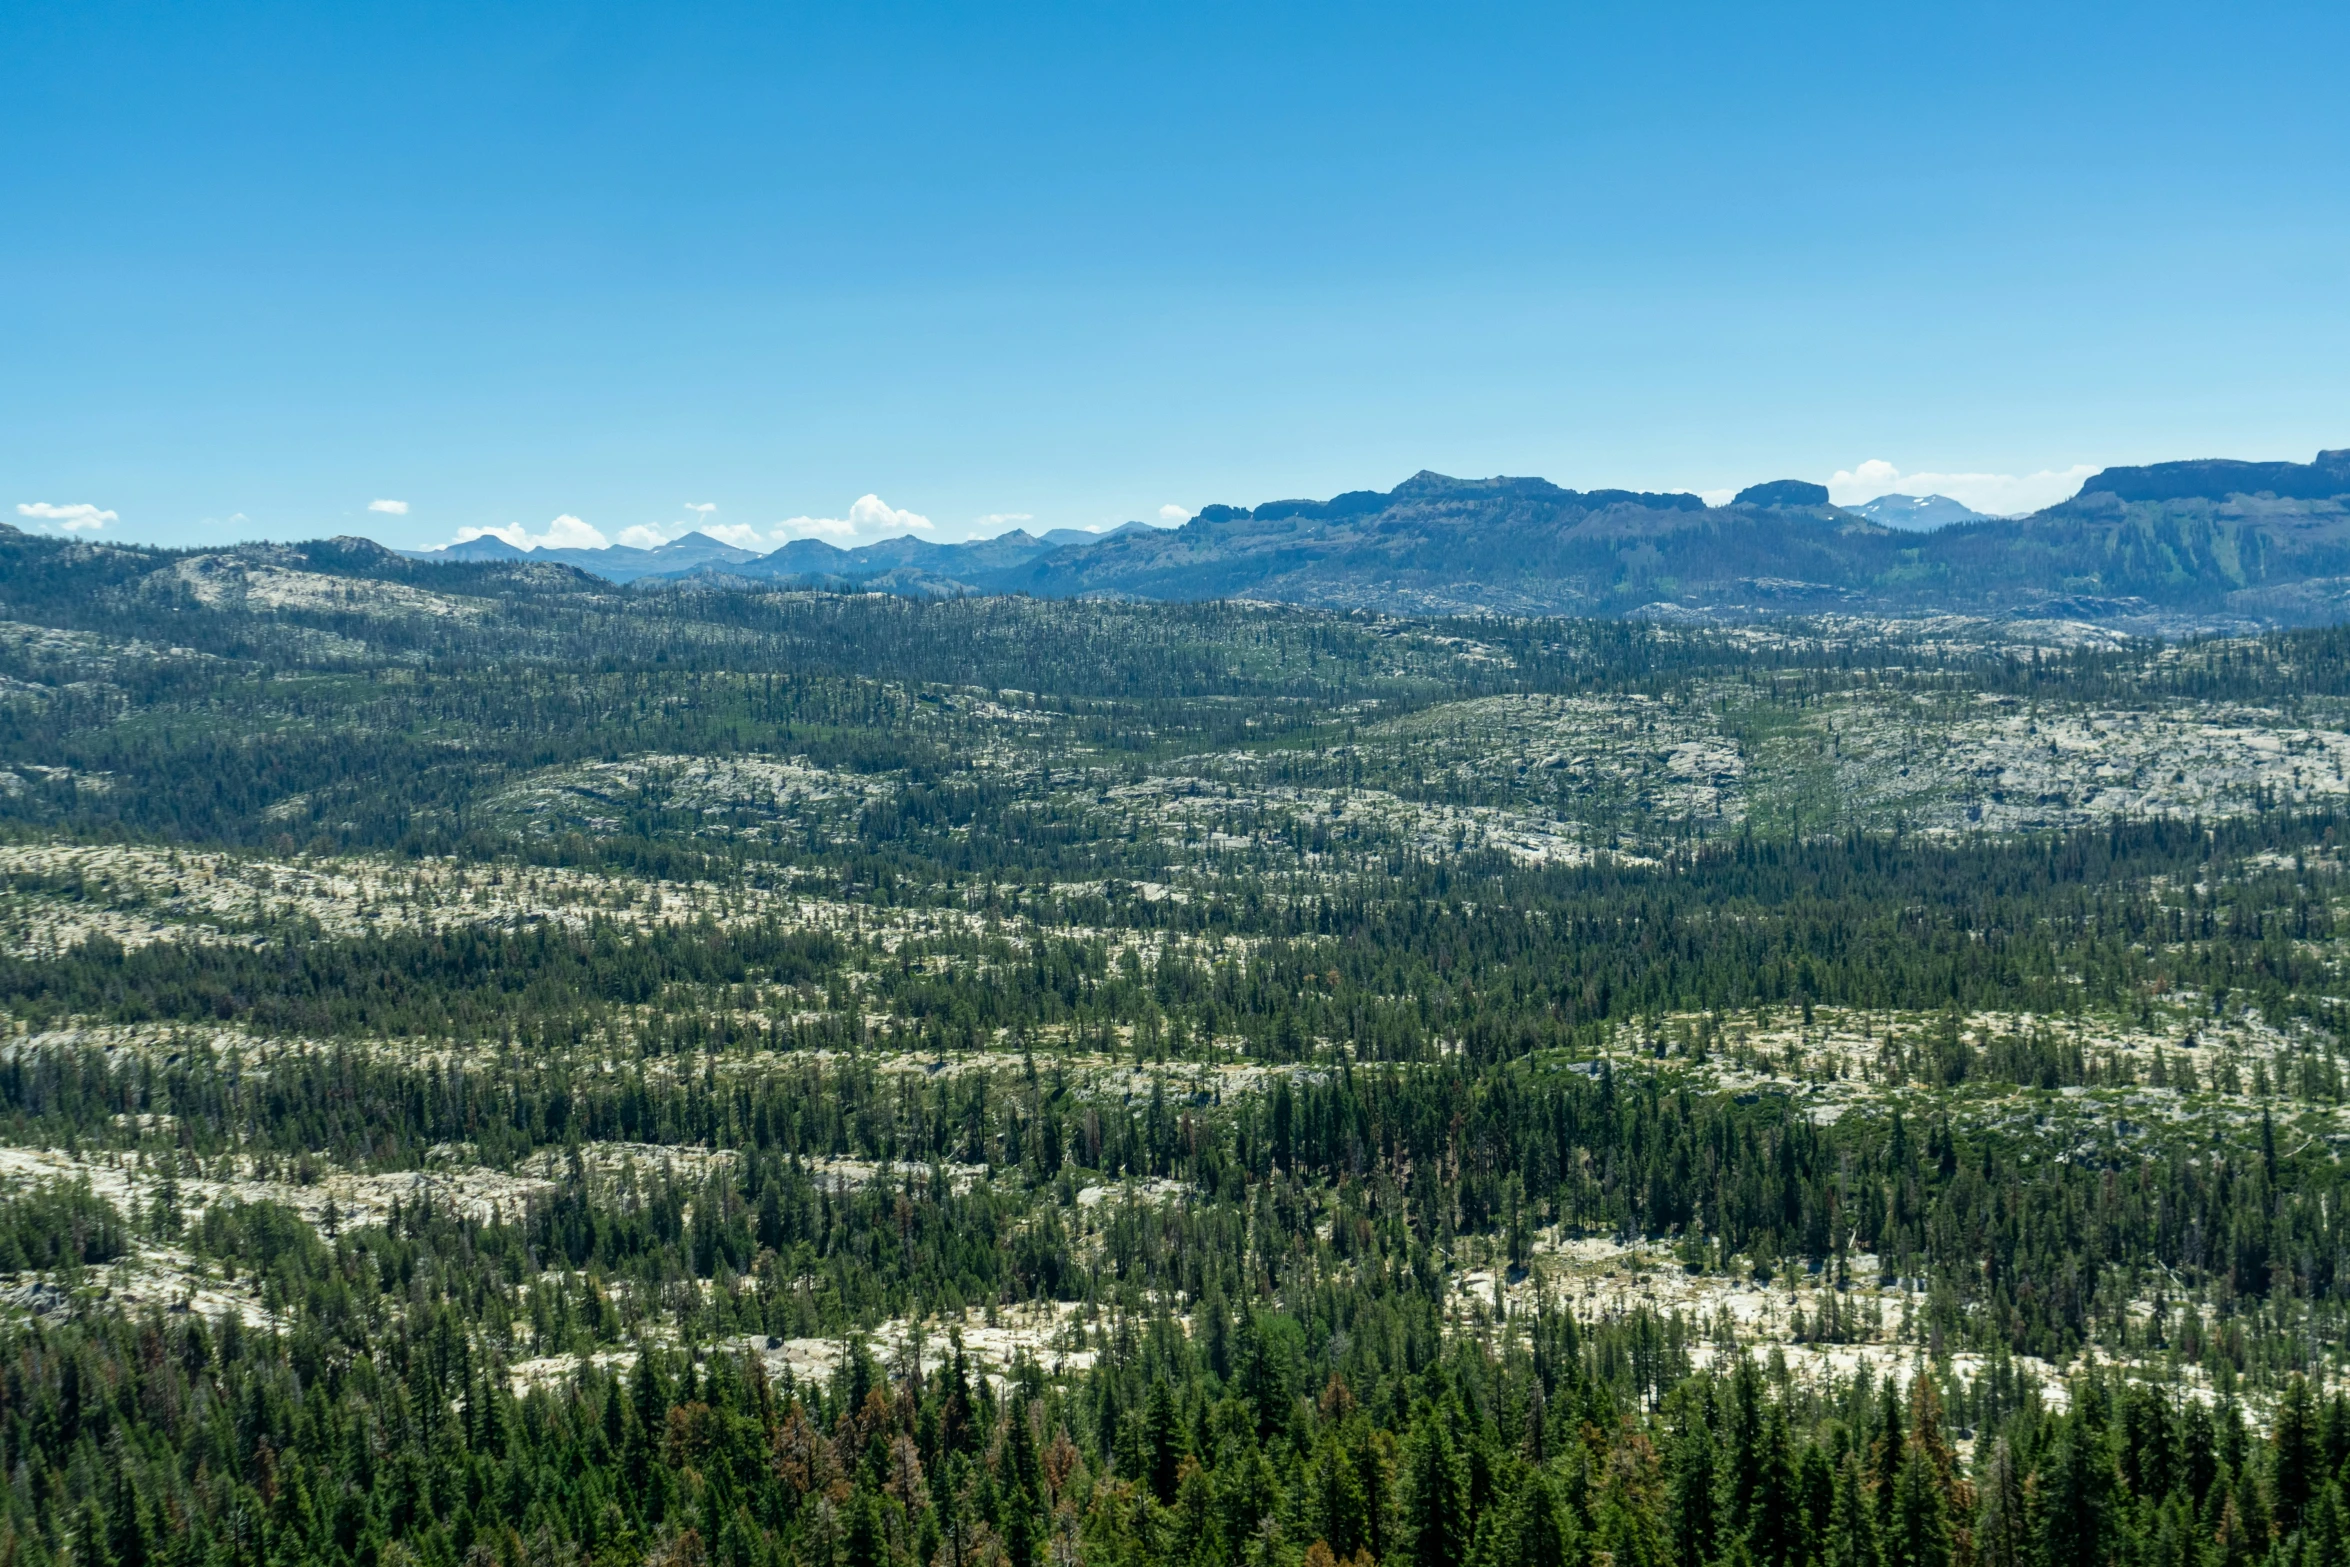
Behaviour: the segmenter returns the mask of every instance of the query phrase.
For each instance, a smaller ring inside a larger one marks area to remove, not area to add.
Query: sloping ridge
[[[2329,451],[2310,464],[2194,462],[2105,471],[2073,499],[2023,519],[1975,518],[1928,533],[1896,531],[1829,504],[1823,487],[1789,479],[1752,486],[1720,508],[1689,495],[1567,490],[1538,479],[1459,480],[1423,471],[1388,493],[1351,492],[1326,502],[1282,501],[1255,508],[1209,507],[1174,533],[1117,538],[1080,552],[1047,554],[995,584],[1045,595],[1113,593],[1145,597],[1251,596],[1402,611],[1609,614],[1667,610],[1730,614],[1805,611],[2236,615],[2292,621],[2338,617],[2350,603],[2350,460]]]
[[[1808,487],[1773,490],[1770,503],[1708,508],[1697,495],[1616,490],[1579,492],[1525,477],[1462,480],[1423,471],[1387,493],[1356,491],[1322,502],[1285,500],[1250,509],[1213,505],[1173,532],[1121,535],[1084,551],[1049,555],[1009,575],[1001,585],[1044,595],[1119,593],[1145,597],[1252,595],[1313,603],[1439,612],[1612,613],[1701,581],[1709,590],[1755,574],[1773,578],[1839,576],[1844,534],[1886,531],[1811,500]]]
[[[713,540],[698,560],[653,550],[659,570],[614,551],[519,551],[477,540],[483,558],[512,563],[558,561],[607,578],[696,579],[930,595],[983,592],[1189,600],[1242,597],[1408,613],[1747,615],[1790,612],[2052,614],[2144,620],[2151,630],[2195,620],[2301,623],[2350,617],[2350,450],[2329,450],[2308,464],[2203,460],[2104,470],[2069,500],[2024,518],[1972,518],[1923,533],[1889,528],[1830,504],[1824,488],[1801,480],[1766,481],[1713,508],[1692,494],[1607,489],[1581,492],[1530,477],[1457,478],[1423,470],[1388,490],[1205,508],[1179,529],[1131,525],[1107,536],[1013,533],[960,545],[905,537],[853,548],[802,540],[756,558]]]
[[[2225,498],[2238,495],[2310,500],[2327,499],[2350,494],[2350,448],[2321,451],[2310,464],[2204,459],[2105,469],[2084,482],[2080,495],[2111,494],[2126,502]]]

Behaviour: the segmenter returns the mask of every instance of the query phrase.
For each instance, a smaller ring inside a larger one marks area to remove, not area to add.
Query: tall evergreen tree
[[[880,1497],[873,1490],[860,1488],[852,1496],[847,1509],[846,1527],[843,1532],[843,1567],[889,1567],[888,1544]]]
[[[1922,1445],[1912,1445],[1897,1477],[1892,1529],[1886,1543],[1887,1567],[1950,1567],[1954,1553],[1953,1531],[1941,1475]]]
[[[1797,1489],[1792,1445],[1783,1407],[1774,1403],[1765,1415],[1763,1437],[1756,1455],[1754,1483],[1743,1537],[1755,1561],[1765,1567],[1799,1567],[1808,1551],[1804,1510]]]
[[[1718,1548],[1716,1493],[1718,1483],[1712,1420],[1714,1404],[1711,1379],[1698,1379],[1680,1389],[1672,1407],[1676,1424],[1670,1462],[1671,1532],[1677,1561],[1707,1564],[1715,1558]]]
[[[1747,1538],[1753,1525],[1758,1488],[1762,1483],[1766,1391],[1762,1376],[1752,1357],[1742,1353],[1737,1357],[1723,1402],[1721,1422],[1722,1434],[1720,1461],[1721,1503],[1719,1525],[1726,1539]]]
[[[1186,1433],[1172,1388],[1164,1376],[1154,1377],[1149,1391],[1144,1426],[1148,1465],[1147,1478],[1151,1491],[1163,1505],[1172,1505],[1175,1499],[1181,1460],[1186,1450]]]
[[[1857,1455],[1848,1454],[1836,1472],[1832,1514],[1822,1557],[1825,1567],[1882,1567],[1876,1520]]]
[[[2009,1440],[2004,1435],[1994,1439],[1979,1487],[1979,1511],[1973,1535],[1974,1556],[1977,1567],[2026,1567],[2033,1549],[2021,1478]]]
[[[2041,1466],[2043,1549],[2049,1563],[2072,1563],[2084,1567],[2104,1567],[2112,1550],[2114,1466],[2109,1452],[2083,1408],[2088,1399],[2078,1397],[2058,1428],[2056,1437]]]
[[[1869,1449],[1869,1465],[1874,1507],[1880,1532],[1889,1534],[1892,1528],[1898,1477],[1906,1451],[1905,1419],[1898,1390],[1893,1378],[1889,1374],[1883,1381],[1876,1416],[1876,1430]]]
[[[1410,1567],[1462,1567],[1469,1543],[1467,1473],[1444,1417],[1432,1408],[1423,1414],[1411,1451],[1403,1545]]]
[[[1571,1567],[1578,1554],[1570,1548],[1567,1517],[1548,1471],[1537,1467],[1531,1469],[1520,1487],[1511,1521],[1509,1557],[1504,1567]]]
[[[2318,1484],[2325,1478],[2317,1413],[2307,1381],[2297,1374],[2289,1378],[2278,1400],[2274,1420],[2273,1523],[2279,1534],[2290,1534],[2298,1529]]]

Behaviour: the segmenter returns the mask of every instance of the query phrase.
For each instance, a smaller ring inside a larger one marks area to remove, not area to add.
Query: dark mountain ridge
[[[1388,490],[1208,507],[1177,529],[1131,524],[1109,535],[1013,533],[957,545],[906,537],[850,548],[803,539],[761,556],[700,534],[651,550],[519,550],[495,538],[416,556],[357,540],[174,553],[17,535],[3,568],[12,575],[63,570],[67,556],[125,578],[206,554],[336,574],[407,579],[456,591],[532,591],[566,582],[853,589],[923,597],[986,593],[1177,600],[1246,598],[1403,613],[1742,618],[1781,613],[1964,614],[2098,619],[2148,631],[2333,622],[2350,616],[2350,450],[2328,450],[2310,464],[2196,461],[2104,470],[2068,500],[2023,518],[1974,518],[1922,533],[1889,528],[1829,503],[1823,487],[1791,479],[1752,486],[1717,508],[1688,493],[1568,489],[1534,477],[1459,479],[1424,471]]]
[[[2350,491],[2350,448],[2322,450],[2311,464],[2298,464],[2284,461],[2254,462],[2225,459],[2191,460],[2106,469],[2085,482],[2080,495],[2112,494],[2125,501],[2220,499],[2237,494],[2311,500],[2334,498]]]
[[[2336,618],[2350,601],[2350,465],[2330,452],[2311,465],[2208,463],[2108,470],[2072,499],[2023,519],[1976,518],[1925,534],[1888,528],[1828,503],[1823,487],[1790,480],[1749,487],[1724,507],[1706,507],[1696,496],[1564,489],[1537,479],[1456,480],[1425,472],[1384,494],[1357,491],[1322,503],[1283,501],[1252,509],[1214,505],[1174,532],[1124,535],[1080,551],[1056,552],[975,585],[1055,596],[1106,592],[1147,598],[1241,596],[1406,612],[1744,615],[1789,612],[2032,614],[2175,621],[2183,617],[2295,622]]]
[[[801,540],[762,557],[617,562],[613,572],[589,552],[563,552],[567,563],[610,577],[706,578],[929,595],[994,592],[1187,600],[1240,597],[1396,612],[1738,617],[1791,612],[2024,614],[2131,621],[2151,628],[2335,619],[2350,608],[2350,453],[2328,450],[2310,464],[2197,461],[2104,470],[2071,499],[2022,519],[1971,515],[1927,532],[1883,526],[1857,510],[1833,507],[1824,487],[1801,480],[1766,481],[1713,508],[1693,494],[1606,489],[1578,492],[1532,476],[1462,479],[1424,471],[1387,490],[1206,507],[1179,529],[1130,525],[1108,536],[1008,534],[960,545],[904,537],[849,549]]]

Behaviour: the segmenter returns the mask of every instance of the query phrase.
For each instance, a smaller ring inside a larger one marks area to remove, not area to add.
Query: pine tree
[[[1163,1505],[1172,1505],[1175,1499],[1181,1460],[1186,1450],[1185,1432],[1172,1389],[1164,1376],[1155,1376],[1148,1397],[1145,1418],[1145,1438],[1148,1462],[1148,1480],[1152,1492]]]
[[[1893,1530],[1887,1542],[1888,1567],[1949,1567],[1953,1556],[1953,1533],[1941,1477],[1930,1456],[1919,1446],[1913,1446],[1904,1460],[1896,1482]]]
[[[1269,1440],[1277,1425],[1286,1420],[1290,1403],[1287,1369],[1252,1309],[1240,1311],[1236,1347],[1236,1370],[1242,1396],[1250,1405],[1255,1416],[1258,1440]]]
[[[2257,1549],[2264,1547],[2271,1534],[2271,1517],[2267,1499],[2247,1455],[2247,1462],[2234,1475],[2230,1496],[2247,1533]]]
[[[2302,1560],[2306,1567],[2313,1567],[2317,1564],[2337,1564],[2349,1559],[2345,1553],[2350,1550],[2350,1529],[2346,1529],[2339,1485],[2329,1482],[2319,1487],[2314,1500],[2305,1511],[2303,1525],[2304,1538]]]
[[[999,1523],[1009,1567],[1037,1567],[1041,1535],[1040,1519],[1043,1490],[1040,1467],[1031,1422],[1031,1410],[1025,1397],[1015,1398],[1007,1415],[1008,1435],[1005,1443],[1002,1485],[999,1500]]]
[[[1796,1478],[1797,1511],[1801,1527],[1801,1558],[1807,1561],[1816,1560],[1824,1551],[1830,1528],[1834,1505],[1835,1472],[1827,1452],[1815,1442],[1805,1444],[1798,1466]]]
[[[879,1495],[869,1489],[859,1488],[851,1498],[843,1539],[843,1567],[889,1567],[887,1538]]]
[[[2159,1502],[2172,1488],[2176,1463],[2169,1402],[2159,1390],[2142,1383],[2131,1383],[2123,1399],[2123,1477],[2134,1496]]]
[[[1725,1540],[1747,1536],[1751,1526],[1757,1487],[1761,1479],[1765,1392],[1761,1373],[1749,1356],[1740,1355],[1733,1371],[1721,1421],[1723,1436],[1720,1458],[1721,1496],[1719,1527]]]
[[[2105,1561],[2112,1523],[2112,1461],[2082,1408],[2087,1397],[2079,1397],[2059,1427],[2058,1435],[2039,1468],[2042,1490],[2042,1520],[2044,1549],[2049,1563],[2077,1563],[2084,1567],[2096,1567]]]
[[[2323,1424],[2322,1441],[2324,1472],[2330,1476],[2340,1474],[2345,1465],[2350,1465],[2350,1395],[2337,1391],[2327,1403]]]
[[[1677,1402],[1678,1428],[1673,1445],[1669,1492],[1672,1508],[1671,1533],[1677,1561],[1702,1564],[1713,1560],[1717,1550],[1716,1494],[1717,1482],[1710,1381],[1699,1381],[1683,1390]]]
[[[1519,1491],[1510,1532],[1510,1547],[1507,1567],[1568,1567],[1577,1553],[1570,1551],[1565,1516],[1552,1481],[1544,1468],[1531,1469]]]
[[[112,1555],[109,1545],[109,1526],[95,1497],[87,1497],[81,1503],[72,1532],[73,1558],[77,1565],[87,1562],[94,1567],[110,1567]]]
[[[1905,1421],[1898,1390],[1891,1376],[1887,1376],[1882,1387],[1877,1417],[1877,1433],[1870,1447],[1869,1460],[1876,1518],[1881,1533],[1889,1532],[1896,1498],[1896,1485],[1906,1446]]]
[[[1366,1494],[1355,1462],[1339,1433],[1327,1433],[1318,1448],[1314,1466],[1315,1522],[1320,1534],[1340,1561],[1346,1561],[1369,1543]]]
[[[2029,1558],[2030,1543],[2021,1478],[2008,1439],[2003,1435],[1994,1441],[1980,1484],[1980,1507],[1973,1539],[1976,1567],[2024,1567]]]
[[[2203,1504],[2216,1476],[2217,1466],[2215,1429],[2208,1406],[2200,1400],[2190,1400],[2187,1405],[2180,1447],[2181,1478],[2198,1508]]]
[[[2254,1567],[2258,1546],[2232,1494],[2223,1499],[2213,1548],[2206,1558],[2214,1567]]]
[[[1757,1457],[1751,1505],[1744,1536],[1756,1561],[1766,1567],[1798,1567],[1805,1553],[1804,1518],[1795,1483],[1796,1477],[1784,1407],[1774,1403],[1765,1417],[1763,1437]]]
[[[1874,1514],[1869,1504],[1858,1457],[1848,1454],[1836,1472],[1833,1508],[1822,1558],[1827,1567],[1880,1567],[1881,1560]]]
[[[144,1502],[130,1476],[129,1455],[118,1442],[114,1447],[114,1486],[110,1509],[110,1546],[114,1567],[148,1567],[150,1539],[149,1520]]]
[[[1411,1452],[1403,1547],[1410,1567],[1462,1567],[1469,1543],[1466,1472],[1444,1418],[1432,1409],[1424,1414]]]
[[[2317,1416],[2309,1387],[2302,1377],[2297,1374],[2288,1379],[2276,1409],[2273,1440],[2274,1452],[2273,1512],[2276,1531],[2288,1535],[2300,1527],[2303,1514],[2323,1476]]]
[[[1367,1537],[1364,1545],[1374,1557],[1384,1560],[1390,1549],[1389,1524],[1395,1510],[1395,1468],[1393,1439],[1387,1431],[1373,1429],[1367,1421],[1354,1421],[1347,1445],[1363,1495]]]
[[[2186,1567],[2199,1567],[2209,1535],[2201,1527],[2194,1507],[2181,1487],[2174,1490],[2162,1501],[2147,1538],[2147,1560],[2165,1566],[2176,1563]]]

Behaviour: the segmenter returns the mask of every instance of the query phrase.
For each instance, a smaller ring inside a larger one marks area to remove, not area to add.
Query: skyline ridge
[[[654,552],[698,538],[708,539],[708,548],[740,550],[749,556],[769,555],[802,537],[847,549],[902,538],[920,538],[931,525],[929,518],[891,508],[870,493],[857,504],[893,520],[904,520],[898,531],[861,537],[848,531],[832,538],[776,533],[763,539],[750,524],[712,524],[715,503],[692,504],[682,508],[698,517],[685,531],[666,537],[649,537],[654,529],[634,525],[613,538],[569,512],[555,517],[544,534],[533,535],[522,523],[461,528],[457,538],[441,543],[387,543],[387,547],[421,558],[465,547],[484,539],[501,539],[522,556],[552,550],[621,551],[619,558]],[[2111,473],[2166,473],[2188,470],[2241,473],[2257,486],[2259,474],[2274,483],[2279,475],[2311,469],[2342,458],[2342,449],[2325,448],[2308,464],[2272,459],[2172,459],[2079,470],[2079,478],[2068,493],[2038,506],[2016,511],[1987,511],[1923,486],[1908,488],[1863,484],[1867,495],[1833,503],[1877,521],[1889,502],[1908,501],[1918,504],[1897,510],[1902,519],[1889,525],[1917,530],[1978,518],[2020,518],[2075,497]],[[987,519],[953,537],[931,536],[927,543],[971,543],[1025,532],[1036,539],[1066,534],[1067,542],[1106,537],[1126,529],[1175,527],[1199,513],[1170,505],[1161,507],[1158,520],[1135,518],[1083,527],[1028,529],[1036,519],[1023,514]],[[96,536],[120,517],[89,502],[18,501],[14,509],[27,531]],[[1534,481],[1568,493],[1675,494],[1717,507],[1734,499],[1733,491],[1632,491],[1604,485],[1581,491],[1539,477]],[[378,498],[365,509],[370,516],[408,518],[414,509],[405,501]],[[1824,488],[1853,494],[1854,475],[1839,471]],[[1890,464],[1870,463],[1861,468],[1896,473]],[[223,538],[193,541],[189,548],[232,541]],[[1257,506],[1289,504],[1286,497],[1258,502]],[[1763,483],[1814,483],[1809,480],[1770,480]],[[1920,474],[1917,478],[1943,479],[1950,476]],[[992,533],[975,529],[1001,523]],[[1933,522],[1908,520],[1931,515]],[[293,537],[318,537],[297,531]],[[789,518],[776,528],[792,526]]]

